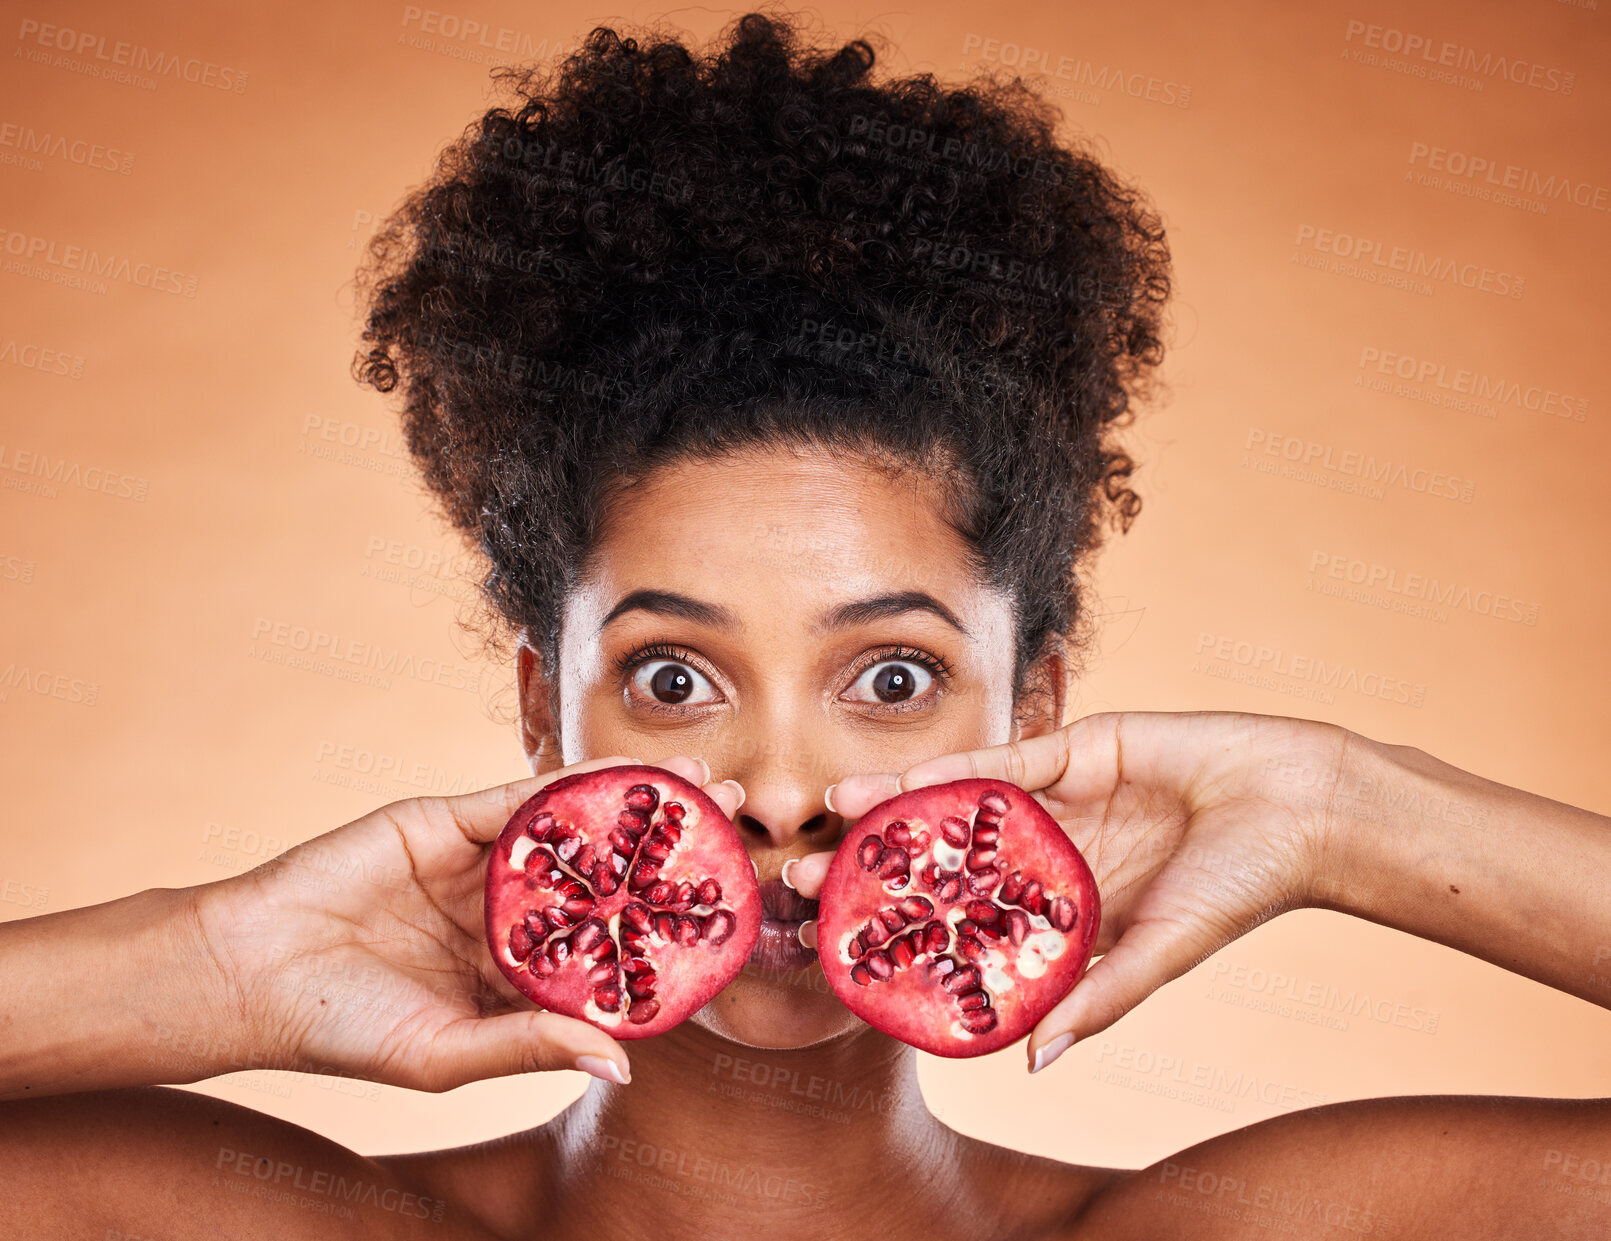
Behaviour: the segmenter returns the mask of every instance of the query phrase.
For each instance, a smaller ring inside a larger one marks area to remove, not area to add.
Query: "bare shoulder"
[[[1451,1238],[1455,1241],[1505,1241],[1518,1236],[1601,1239],[1611,1234],[1611,1100],[1522,1098],[1502,1096],[1407,1096],[1358,1100],[1290,1113],[1205,1141],[1143,1169],[1117,1177],[1089,1197],[1066,1228],[1050,1235],[1065,1241],[1126,1241],[1178,1235],[1209,1239],[1275,1232],[1291,1237]]]
[[[156,1087],[58,1096],[0,1104],[0,1197],[20,1211],[21,1235],[165,1237],[194,1234],[219,1237],[432,1238],[439,1240],[483,1235],[444,1201],[426,1194],[404,1174],[289,1122],[192,1091]]]

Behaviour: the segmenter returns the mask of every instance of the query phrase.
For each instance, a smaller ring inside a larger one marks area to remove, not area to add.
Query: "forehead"
[[[607,608],[623,592],[652,586],[720,600],[742,615],[760,606],[774,610],[782,597],[799,600],[799,612],[815,615],[821,605],[893,590],[925,590],[958,610],[980,606],[988,594],[971,569],[966,543],[946,521],[943,510],[946,482],[912,470],[895,474],[857,458],[804,449],[744,449],[707,461],[682,460],[662,467],[612,502],[587,578],[576,603]]]

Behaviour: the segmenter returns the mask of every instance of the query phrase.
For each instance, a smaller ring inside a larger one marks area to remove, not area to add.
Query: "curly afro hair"
[[[498,68],[520,105],[489,110],[440,156],[430,181],[411,192],[374,238],[359,278],[367,319],[354,377],[384,393],[401,387],[405,442],[450,520],[486,557],[480,591],[496,644],[525,630],[548,671],[555,667],[564,596],[583,570],[611,498],[665,461],[752,445],[805,444],[944,478],[949,519],[970,547],[977,573],[1016,600],[1018,698],[1028,670],[1055,639],[1071,657],[1082,615],[1077,570],[1108,522],[1126,531],[1140,508],[1131,459],[1110,440],[1155,382],[1170,275],[1164,229],[1145,199],[1085,151],[1053,138],[1058,114],[1025,84],[982,75],[965,88],[943,86],[930,74],[875,82],[873,46],[861,38],[831,49],[811,45],[787,17],[750,12],[701,55],[664,33],[636,39],[599,26],[558,66]]]

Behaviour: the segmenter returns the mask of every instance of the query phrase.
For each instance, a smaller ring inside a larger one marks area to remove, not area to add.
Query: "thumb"
[[[1076,1042],[1107,1029],[1159,987],[1189,971],[1214,951],[1207,929],[1169,920],[1149,920],[1132,924],[1107,954],[1091,966],[1075,986],[1033,1029],[1027,1048],[1031,1073],[1044,1068]]]
[[[419,1080],[399,1083],[418,1089],[441,1091],[482,1079],[541,1071],[576,1069],[621,1085],[630,1082],[630,1065],[624,1049],[609,1035],[585,1022],[552,1012],[517,1012],[488,1017],[467,1017],[442,1028],[431,1038],[422,1061],[411,1075]]]

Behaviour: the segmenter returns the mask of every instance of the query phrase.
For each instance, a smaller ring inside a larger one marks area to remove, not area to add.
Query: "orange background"
[[[469,1],[434,18],[402,4],[275,3],[254,13],[39,2],[0,28],[0,229],[0,670],[0,774],[8,799],[0,843],[0,917],[71,908],[140,889],[211,882],[399,796],[479,787],[523,776],[508,668],[484,666],[454,620],[469,593],[456,547],[415,482],[384,401],[347,377],[356,333],[350,274],[373,225],[492,98],[480,27],[550,56],[597,24],[666,12]],[[814,9],[837,37],[884,31],[896,72],[1031,67],[1117,168],[1149,190],[1169,226],[1178,277],[1168,399],[1131,432],[1146,512],[1099,563],[1102,641],[1075,710],[1229,708],[1328,719],[1574,805],[1611,810],[1607,463],[1611,426],[1605,375],[1611,15],[1570,4],[1089,5],[929,2],[906,10],[828,2]],[[963,1131],[1069,1160],[1131,1167],[1298,1104],[1395,1093],[1472,1092],[1581,1096],[1611,1094],[1611,1014],[1450,950],[1337,914],[1307,910],[1262,926],[1031,1083],[1017,1054],[921,1068],[935,1111]],[[442,1096],[250,1070],[197,1088],[287,1117],[373,1154],[469,1141],[542,1120],[581,1091],[573,1072],[480,1083]],[[446,685],[407,676],[371,685],[271,661],[279,623],[444,662]],[[1319,231],[1424,253],[1523,290],[1518,298],[1436,277],[1410,289],[1327,268]],[[86,74],[27,21],[212,65],[215,85],[164,75],[152,88]],[[1546,410],[1502,398],[1474,410],[1419,399],[1363,360],[1389,354],[1557,393]],[[1281,457],[1246,451],[1279,435],[1337,461],[1350,449],[1472,484],[1466,499],[1390,482],[1361,495],[1337,469],[1283,477]],[[1545,88],[1495,77],[1439,82],[1351,21],[1540,67]],[[1346,688],[1308,699],[1298,679],[1236,680],[1259,646],[1409,683],[1419,706]],[[1422,616],[1319,590],[1376,566],[1469,587],[1473,603]],[[1481,175],[1427,183],[1432,147],[1584,185],[1585,205],[1538,194],[1483,198]],[[86,247],[180,273],[177,294],[118,277],[89,289],[54,282],[63,265],[18,257],[33,246]],[[701,41],[738,11],[697,6],[668,16]],[[1369,996],[1371,1013],[1350,1016],[1300,1000],[1308,989]],[[1482,614],[1493,594],[1515,601],[1519,621]],[[93,467],[116,474],[110,494],[80,485]],[[109,961],[94,987],[136,986]],[[45,134],[68,139],[57,153],[27,154]],[[1199,651],[1227,638],[1229,661]]]

